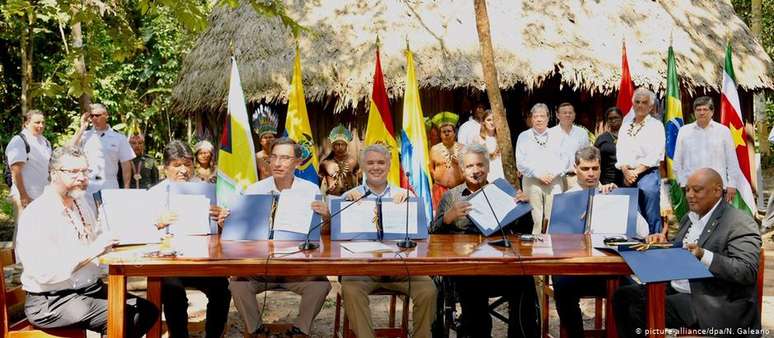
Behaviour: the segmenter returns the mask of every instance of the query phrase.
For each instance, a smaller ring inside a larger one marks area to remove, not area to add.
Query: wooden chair
[[[595,302],[594,330],[584,330],[584,337],[603,337],[605,333],[605,328],[608,327],[606,321],[607,317],[602,315],[605,311],[604,306],[609,307],[612,305],[602,297],[583,297],[586,298],[593,298]],[[541,309],[541,326],[543,331],[542,338],[553,338],[549,333],[549,299],[554,297],[554,291],[547,275],[544,280],[543,293],[543,303],[544,305]],[[560,338],[570,337],[569,336],[565,329],[560,323]]]
[[[11,313],[11,309],[19,310],[23,312],[26,294],[20,285],[6,290],[4,275],[0,280],[0,288],[4,291],[0,293],[0,316],[2,319],[2,337],[6,338],[13,337],[62,337],[85,338],[87,332],[83,329],[75,328],[40,329],[33,327],[25,317],[20,320],[15,322],[10,322]],[[13,249],[0,249],[0,272],[6,266],[15,265],[15,254]]]
[[[389,314],[388,318],[389,320],[388,327],[384,328],[374,328],[375,337],[402,338],[408,338],[409,306],[410,301],[408,296],[402,293],[390,290],[379,288],[369,295],[383,295],[390,296]],[[340,324],[342,301],[341,293],[339,292],[336,297],[336,302],[333,337],[352,338],[356,336],[349,327],[349,322],[345,312],[343,316],[343,322],[340,335]],[[402,315],[400,327],[396,327],[395,323],[396,315],[396,301],[399,296],[402,300]]]

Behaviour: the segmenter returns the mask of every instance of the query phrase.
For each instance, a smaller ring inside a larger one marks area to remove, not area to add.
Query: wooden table
[[[132,276],[148,276],[147,299],[160,306],[161,277],[208,276],[242,276],[265,275],[275,276],[354,275],[551,275],[630,275],[631,271],[620,256],[593,249],[588,235],[544,235],[544,241],[520,242],[513,236],[513,248],[498,248],[488,245],[484,237],[476,235],[430,235],[428,240],[419,241],[416,248],[397,253],[376,253],[354,254],[341,247],[348,242],[330,241],[324,236],[320,248],[306,252],[286,253],[298,245],[298,241],[222,241],[216,236],[177,238],[173,246],[181,253],[175,258],[150,258],[143,254],[151,249],[147,246],[118,250],[102,257],[101,262],[109,266],[108,325],[108,337],[124,337],[124,306],[126,299],[126,278]],[[648,285],[649,302],[647,327],[663,329],[665,324],[664,313],[665,283]],[[147,336],[152,338],[159,337],[162,330],[158,320]],[[615,329],[608,329],[608,337],[616,337]],[[612,308],[607,306],[607,318],[612,318]],[[614,328],[614,320],[608,320],[608,328]],[[663,337],[663,331],[661,335],[651,334],[650,337]]]

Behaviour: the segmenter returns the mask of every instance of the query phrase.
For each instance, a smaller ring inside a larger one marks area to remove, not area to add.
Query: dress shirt
[[[722,200],[723,199],[719,199],[710,211],[708,211],[702,218],[694,212],[689,212],[688,216],[691,222],[690,227],[683,240],[683,247],[687,247],[688,244],[696,244],[713,213]],[[689,280],[675,280],[671,282],[671,286],[677,291],[681,293],[686,293],[690,294],[691,292]],[[704,253],[700,261],[707,267],[709,268],[712,262],[714,253],[704,248]]]
[[[23,289],[30,292],[43,292],[82,288],[94,283],[99,279],[101,272],[95,260],[75,271],[76,266],[82,261],[95,254],[90,246],[102,233],[102,229],[84,198],[77,199],[76,203],[80,208],[80,214],[74,206],[68,217],[59,194],[52,186],[46,186],[42,195],[27,206],[21,214],[16,242],[16,252],[20,262],[24,268],[21,275],[21,281]],[[95,238],[88,242],[78,239],[78,229],[82,230],[81,214],[84,222],[92,226]]]
[[[517,140],[515,153],[517,165],[517,169],[526,177],[539,177],[547,175],[558,176],[562,175],[566,170],[566,163],[562,162],[561,157],[561,140],[547,129],[542,134],[538,134],[533,128],[520,133]],[[537,143],[536,138],[546,140],[546,144],[542,145]]]
[[[48,184],[49,176],[49,162],[52,151],[50,144],[44,136],[34,136],[28,129],[23,129],[21,132],[25,137],[29,145],[30,150],[28,154],[22,138],[17,135],[12,138],[6,147],[5,152],[8,164],[24,163],[21,174],[24,184],[25,189],[30,198],[34,199],[38,197],[43,193],[44,187]],[[18,189],[15,184],[11,188],[10,196],[19,196]]]
[[[705,128],[701,128],[696,122],[688,124],[680,129],[677,139],[673,161],[673,166],[679,185],[686,186],[688,177],[697,169],[702,168],[711,168],[718,172],[723,180],[724,186],[737,188],[737,178],[743,177],[736,155],[734,142],[727,127],[714,121],[710,121],[709,125]]]
[[[635,123],[633,118],[627,121],[625,120],[619,131],[617,149],[617,159],[616,168],[622,169],[625,165],[635,168],[641,164],[647,167],[658,167],[664,156],[665,150],[665,133],[663,124],[658,120],[649,115],[644,119],[644,125],[635,136],[629,136],[628,132],[631,125]]]
[[[273,176],[270,176],[247,187],[244,194],[261,194],[280,193],[280,190],[276,186]],[[295,191],[301,191],[315,195],[321,194],[318,186],[304,179],[294,176],[291,186],[288,190]]]
[[[405,189],[395,186],[391,184],[387,184],[386,188],[382,193],[378,194],[366,183],[356,187],[346,192],[341,196],[345,196],[352,192],[357,191],[361,193],[361,194],[365,194],[366,189],[370,190],[373,196],[377,197],[386,198],[392,198],[392,192],[395,191],[396,193],[401,192],[405,192]],[[413,194],[410,195],[413,196]]]
[[[574,157],[577,150],[590,145],[588,134],[585,129],[575,125],[573,125],[569,134],[564,131],[558,123],[557,125],[549,129],[549,133],[551,133],[553,137],[557,137],[560,141],[560,155],[561,161],[567,165],[564,172],[572,172],[574,169]]]
[[[481,124],[477,121],[471,116],[468,121],[467,121],[460,126],[457,133],[458,138],[458,142],[463,145],[467,145],[471,144],[476,143],[478,139],[480,134]]]
[[[87,191],[91,193],[104,189],[119,188],[117,177],[120,162],[128,161],[133,159],[135,155],[125,136],[115,131],[109,125],[106,130],[98,131],[92,128],[88,130],[82,135],[81,146],[87,158],[91,172],[89,176],[89,184]]]

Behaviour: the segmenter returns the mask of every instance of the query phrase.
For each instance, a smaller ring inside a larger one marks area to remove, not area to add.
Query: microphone
[[[409,210],[410,205],[409,200],[409,191],[407,188],[406,192],[407,194],[405,204],[406,202],[406,211],[405,234],[405,238],[397,243],[395,244],[402,249],[407,249],[411,248],[416,247],[417,243],[410,239],[408,231],[409,214]],[[407,178],[407,182],[410,177],[410,173],[406,170],[405,174]]]
[[[499,228],[501,233],[502,239],[494,241],[488,241],[488,244],[495,246],[510,248],[512,245],[505,232],[501,224],[499,219],[494,211],[492,206],[485,192],[485,187],[481,187],[481,192],[485,198],[486,201],[497,223],[498,228]]]
[[[323,219],[321,222],[314,226],[309,229],[306,235],[305,241],[298,246],[299,249],[304,251],[309,250],[313,250],[319,247],[319,244],[310,242],[310,238],[312,231],[313,231],[321,226],[326,222]],[[372,194],[371,189],[366,189],[365,193],[360,197],[354,200],[348,205],[334,213],[330,215],[330,219],[331,219],[358,202],[363,199]]]

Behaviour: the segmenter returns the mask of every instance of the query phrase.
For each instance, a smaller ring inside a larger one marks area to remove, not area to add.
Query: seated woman
[[[208,299],[205,328],[205,337],[220,338],[223,334],[228,315],[231,297],[228,287],[228,279],[224,277],[168,277],[162,279],[162,303],[170,337],[188,337],[187,325],[188,321],[187,309],[188,305],[185,288],[189,287],[197,289],[204,293]],[[170,143],[165,147],[163,159],[164,163],[163,169],[166,179],[150,189],[150,191],[163,190],[171,182],[182,182],[199,181],[198,177],[193,179],[194,167],[194,156],[187,144],[176,140]],[[161,216],[157,223],[157,227],[161,229],[174,222],[176,216],[170,212]],[[222,225],[225,214],[218,206],[210,206],[210,216],[218,219],[218,225]]]

